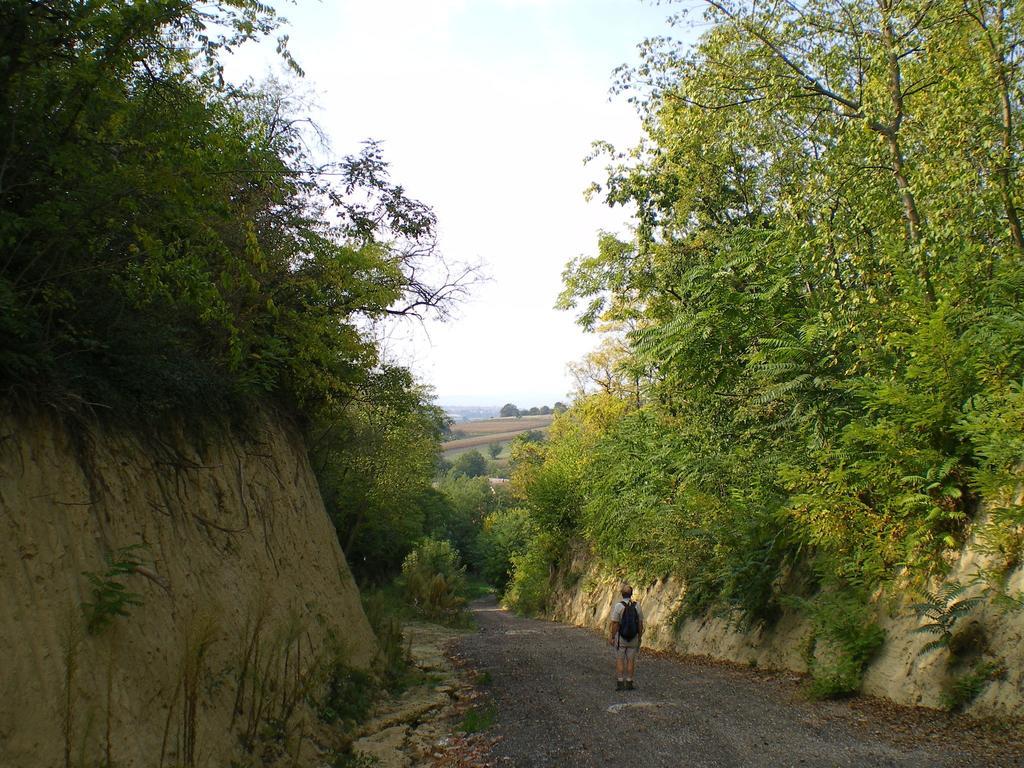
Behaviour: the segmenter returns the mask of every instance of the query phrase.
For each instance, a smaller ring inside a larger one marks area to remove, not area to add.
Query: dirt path
[[[808,701],[792,678],[772,679],[738,668],[660,655],[644,654],[637,665],[637,691],[615,692],[612,652],[603,639],[591,631],[515,616],[499,609],[492,601],[473,604],[480,631],[456,640],[454,652],[491,678],[489,689],[498,713],[494,730],[499,739],[490,758],[494,765],[570,767],[617,765],[700,768],[850,766],[890,766],[902,768],[952,768],[956,766],[1024,766],[1020,745],[994,744],[999,735],[974,733],[970,724],[945,715],[856,700],[850,703]]]

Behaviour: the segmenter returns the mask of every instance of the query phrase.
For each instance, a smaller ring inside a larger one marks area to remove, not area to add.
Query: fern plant
[[[960,619],[968,614],[980,603],[984,600],[984,596],[963,597],[966,591],[973,583],[963,584],[953,581],[935,592],[925,591],[925,601],[912,606],[919,618],[924,618],[929,621],[913,631],[919,634],[933,634],[938,636],[920,649],[917,655],[923,655],[933,650],[950,647],[955,626]]]
[[[134,545],[116,550],[106,556],[108,567],[103,572],[85,572],[92,589],[92,601],[83,603],[82,609],[85,614],[88,634],[94,635],[99,634],[108,627],[117,616],[127,616],[129,608],[143,604],[141,595],[130,590],[119,580],[137,571],[142,564],[134,554],[141,546]]]
[[[1013,595],[1006,592],[1001,592],[996,595],[995,602],[1000,608],[1004,612],[1024,610],[1024,591]]]

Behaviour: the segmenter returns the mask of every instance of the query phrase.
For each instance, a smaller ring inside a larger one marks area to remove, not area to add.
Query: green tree
[[[449,542],[427,538],[419,542],[402,563],[402,580],[407,598],[420,614],[431,619],[454,620],[466,601],[466,586],[465,571],[458,553]]]
[[[159,426],[168,419],[242,420],[254,409],[274,409],[304,427],[329,513],[358,574],[394,573],[414,541],[421,537],[443,416],[406,370],[383,363],[371,327],[389,317],[444,313],[471,280],[473,269],[440,270],[453,279],[428,285],[420,277],[440,265],[434,246],[435,215],[394,183],[377,142],[334,161],[321,160],[321,138],[293,81],[229,86],[222,77],[220,56],[248,41],[274,33],[280,23],[270,6],[253,0],[171,0],[125,3],[56,1],[0,4],[0,251],[0,386],[5,396],[70,411]],[[278,47],[294,78],[300,73],[282,37]]]
[[[1024,513],[1009,491],[1020,483],[1018,440],[997,425],[1019,414],[1021,300],[1024,296],[1017,174],[1017,108],[1008,96],[1022,85],[1019,12],[1001,3],[817,1],[796,6],[708,1],[705,31],[693,48],[664,37],[645,42],[641,66],[621,69],[615,86],[639,107],[647,135],[642,145],[624,153],[598,143],[595,155],[608,158],[608,178],[592,189],[609,203],[635,209],[635,238],[599,235],[596,252],[568,264],[560,307],[575,308],[585,329],[606,331],[607,343],[577,368],[580,398],[567,417],[595,396],[620,402],[624,415],[595,431],[584,475],[567,474],[563,454],[578,447],[574,431],[553,430],[548,446],[521,450],[519,485],[532,515],[584,537],[608,560],[674,572],[686,579],[688,608],[737,607],[753,619],[770,619],[794,572],[812,573],[844,600],[901,572],[925,582],[965,540],[983,491],[999,509],[982,532],[1011,565],[1022,558],[1021,538],[1012,534]]]
[[[476,553],[477,565],[480,575],[500,592],[504,591],[513,574],[513,558],[523,554],[526,550],[533,533],[529,513],[525,510],[513,508],[494,512],[487,515],[479,532],[476,544]]]
[[[351,394],[378,364],[374,341],[362,331],[365,319],[440,310],[464,288],[463,284],[427,285],[417,277],[433,256],[434,214],[392,182],[377,144],[337,162],[321,163],[307,150],[314,140],[292,86],[271,82],[262,87],[227,87],[220,76],[220,53],[273,31],[279,23],[268,6],[249,0],[144,2],[118,5],[58,1],[5,4],[0,10],[5,45],[0,61],[0,128],[5,138],[0,195],[0,241],[6,244],[0,268],[0,324],[0,384],[7,392],[70,409],[87,407],[125,418],[157,417],[165,411],[218,413],[270,398],[294,409],[311,411],[340,393]]]
[[[518,407],[511,403],[507,403],[500,409],[500,417],[518,417],[520,414]]]
[[[453,462],[451,474],[456,477],[463,477],[476,478],[486,476],[487,464],[485,457],[478,451],[474,449],[465,452],[457,456]]]
[[[474,549],[478,534],[487,515],[499,508],[501,500],[493,491],[486,477],[455,476],[454,474],[437,483],[437,489],[445,499],[444,517],[428,520],[428,531],[433,537],[450,541],[468,563],[475,565],[476,561]]]
[[[526,443],[536,443],[543,442],[545,438],[544,432],[540,430],[528,430],[528,431],[521,433],[514,438],[514,442],[517,444]]]
[[[415,387],[408,371],[396,367],[370,377],[360,399],[320,410],[311,438],[311,455],[326,507],[334,523],[346,556],[358,577],[379,579],[396,572],[414,543],[430,530],[429,523],[439,515],[437,507],[444,504],[431,487],[439,449],[439,439],[444,419],[443,411],[429,403],[429,393]]]

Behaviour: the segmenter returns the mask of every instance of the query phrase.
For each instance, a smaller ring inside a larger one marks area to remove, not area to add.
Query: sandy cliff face
[[[650,647],[777,669],[807,672],[806,649],[813,630],[810,622],[793,612],[786,612],[772,628],[744,631],[726,619],[710,616],[676,621],[677,610],[685,593],[685,585],[670,577],[645,585],[635,584],[635,596],[642,604],[648,627],[644,642]],[[886,698],[901,704],[942,708],[943,696],[952,680],[969,670],[964,664],[950,667],[948,652],[944,649],[918,654],[936,636],[914,632],[922,623],[906,601],[877,606],[879,624],[887,631],[885,643],[865,672],[862,689],[865,694]],[[1024,610],[1006,611],[986,601],[958,622],[957,632],[970,629],[978,647],[967,650],[967,663],[985,660],[1001,663],[1006,669],[999,678],[989,681],[965,711],[975,715],[1024,715]],[[556,607],[550,617],[581,626],[606,629],[620,582],[619,577],[602,567],[583,550],[578,550],[566,575],[556,577],[558,587],[550,603]],[[946,579],[964,584],[974,579],[983,560],[973,546],[967,546]],[[1015,571],[1007,584],[1010,594],[1019,594],[1024,587],[1024,570]],[[966,594],[979,594],[980,586]]]
[[[0,418],[0,765],[10,768],[41,766],[223,766],[256,750],[309,752],[316,723],[309,703],[331,660],[367,667],[377,646],[359,602],[356,587],[325,512],[303,443],[296,434],[267,416],[246,435],[228,434],[200,439],[178,434],[146,439],[100,428],[68,430],[45,417]]]

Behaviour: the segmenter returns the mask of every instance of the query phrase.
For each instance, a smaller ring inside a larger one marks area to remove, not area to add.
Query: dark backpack
[[[624,607],[619,624],[619,636],[626,641],[630,641],[636,637],[639,633],[639,616],[635,602],[622,600]]]

